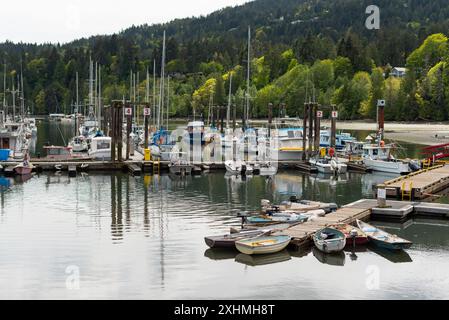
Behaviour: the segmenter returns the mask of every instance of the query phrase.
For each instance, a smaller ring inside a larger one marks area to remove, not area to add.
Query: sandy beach
[[[385,124],[385,137],[388,139],[426,145],[433,145],[449,143],[449,124],[439,123],[409,123],[387,122]],[[346,130],[370,130],[374,132],[377,128],[377,124],[375,122],[347,121],[337,122],[337,129]],[[322,126],[330,126],[330,121],[323,121]]]

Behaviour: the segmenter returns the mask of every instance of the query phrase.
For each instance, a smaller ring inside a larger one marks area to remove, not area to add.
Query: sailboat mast
[[[90,117],[92,114],[92,110],[94,103],[93,83],[93,78],[94,74],[93,67],[93,62],[91,58],[90,57],[89,74],[89,109],[88,116]]]
[[[155,125],[156,117],[153,115],[155,115],[156,101],[156,60],[153,60],[153,103],[152,108],[153,108],[152,112],[153,116],[153,128]]]
[[[170,101],[170,76],[168,76],[167,81],[167,102],[166,123],[166,128],[168,131],[169,119]]]
[[[246,119],[245,124],[248,121],[250,112],[249,113],[250,105],[250,98],[249,94],[250,84],[250,68],[251,48],[251,29],[252,28],[248,27],[248,48],[247,67],[247,81],[246,100]]]
[[[150,85],[149,80],[150,82],[149,74],[149,70],[147,66],[146,73],[146,93],[145,102],[148,103],[150,102]]]
[[[6,120],[7,113],[6,98],[6,61],[4,64],[4,74],[3,81],[4,79],[3,88],[4,86],[3,95],[3,117],[2,122]]]
[[[158,110],[158,121],[157,123],[158,125],[159,130],[162,122],[163,125],[163,118],[162,109],[164,105],[164,89],[165,85],[164,81],[165,73],[165,47],[166,37],[166,33],[164,30],[163,39],[163,47],[162,56],[161,73],[160,94]]]
[[[138,109],[140,101],[139,87],[140,79],[140,73],[141,72],[137,71],[137,79],[135,85],[135,90],[137,99],[137,103],[135,106],[135,124],[138,125],[140,119],[138,111]]]
[[[79,135],[78,134],[78,130],[77,121],[78,115],[79,109],[78,111],[79,105],[79,75],[77,71],[76,74],[76,101],[74,113],[75,115],[74,121],[75,119],[75,136]]]
[[[98,129],[101,130],[101,118],[102,114],[101,110],[102,106],[101,89],[102,89],[101,84],[101,65],[99,65],[98,68]]]
[[[23,71],[22,60],[21,63],[21,80],[20,78],[21,84],[21,110],[22,118],[24,118],[25,114],[24,94],[24,86],[23,75]]]
[[[12,105],[13,111],[13,121],[15,121],[15,96],[16,92],[15,90],[14,77],[12,80],[12,97],[13,107]]]
[[[228,74],[230,74],[229,81],[230,81],[229,86],[229,94],[227,110],[226,127],[226,129],[229,129],[230,119],[230,111],[232,100],[232,71]]]

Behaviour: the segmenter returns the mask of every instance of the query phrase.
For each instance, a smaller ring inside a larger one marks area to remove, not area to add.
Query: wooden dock
[[[313,234],[325,227],[341,223],[353,224],[358,219],[365,219],[371,215],[371,208],[358,208],[344,207],[334,212],[329,214],[324,217],[318,217],[313,220],[292,227],[286,230],[282,231],[282,234],[290,235],[292,238],[291,245],[297,248],[305,247],[311,244]]]
[[[312,245],[312,236],[321,229],[326,227],[341,223],[350,224],[354,224],[357,219],[364,220],[368,218],[396,220],[406,221],[410,216],[431,216],[435,218],[449,218],[449,204],[440,204],[421,202],[408,202],[388,200],[385,207],[378,207],[378,200],[370,199],[361,199],[361,200],[351,203],[323,217],[317,217],[310,221],[293,226],[275,234],[286,234],[292,237],[291,245],[297,249],[306,247]]]
[[[415,200],[428,198],[434,196],[436,193],[449,187],[449,165],[439,165],[433,167],[415,172],[414,173],[384,182],[387,193],[387,197],[391,198],[395,198],[399,200]]]

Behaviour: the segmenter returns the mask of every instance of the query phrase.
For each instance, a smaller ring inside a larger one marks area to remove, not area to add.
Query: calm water
[[[392,177],[387,175],[363,175],[351,173],[336,179],[320,175],[309,176],[290,171],[279,173],[275,178],[253,177],[245,180],[225,177],[223,172],[205,174],[201,176],[182,179],[166,175],[135,177],[114,173],[80,175],[75,178],[52,173],[37,175],[26,181],[19,178],[0,178],[0,298],[59,298],[216,299],[318,299],[333,298],[342,299],[365,298],[382,299],[449,298],[449,220],[414,219],[403,224],[389,223],[377,223],[388,230],[413,241],[414,245],[407,253],[393,254],[371,248],[364,248],[329,256],[314,250],[305,252],[285,251],[271,256],[251,257],[233,251],[211,250],[204,243],[203,236],[227,233],[230,226],[239,226],[240,220],[235,216],[241,210],[258,210],[261,198],[279,202],[295,195],[308,199],[346,204],[359,199],[373,196],[373,186]],[[41,122],[35,146],[39,153],[44,143],[61,144],[74,132],[71,126]],[[420,147],[411,145],[408,149],[411,157]]]
[[[241,299],[404,298],[449,298],[449,281],[447,275],[449,264],[449,222],[436,220],[412,220],[402,225],[382,223],[388,230],[412,240],[415,244],[407,253],[393,254],[365,249],[334,256],[326,256],[317,251],[303,252],[286,251],[267,257],[250,257],[231,251],[209,250],[202,240],[204,236],[227,232],[230,226],[239,226],[238,211],[258,209],[260,200],[265,198],[278,202],[295,195],[343,204],[372,195],[372,185],[387,178],[383,176],[349,174],[336,181],[324,177],[282,172],[274,178],[254,177],[244,181],[224,177],[224,173],[212,173],[197,177],[188,177],[183,180],[169,176],[156,177],[133,177],[121,174],[85,175],[70,179],[67,175],[44,174],[25,181],[4,178],[0,180],[2,185],[0,215],[0,298],[58,298],[219,299],[236,298]],[[74,269],[79,273],[79,289],[71,290],[66,283]],[[373,278],[379,279],[378,286],[373,284]]]

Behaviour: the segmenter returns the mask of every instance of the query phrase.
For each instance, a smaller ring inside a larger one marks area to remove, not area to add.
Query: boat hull
[[[401,162],[386,161],[369,159],[370,158],[365,158],[363,161],[367,168],[374,171],[385,172],[389,173],[402,174],[406,174],[410,173],[410,169],[408,164]]]
[[[285,240],[276,243],[271,245],[258,246],[254,246],[245,242],[244,240],[242,241],[236,241],[235,245],[237,249],[238,250],[242,253],[250,255],[256,254],[254,255],[276,253],[285,249],[289,244],[291,239],[290,237],[286,237]],[[261,239],[257,241],[262,241],[265,239]]]
[[[412,243],[390,243],[376,239],[376,238],[369,236],[369,239],[372,243],[381,248],[392,250],[398,250],[396,251],[409,249],[412,245]]]
[[[342,232],[335,229],[326,228],[319,231],[313,236],[313,240],[315,245],[317,249],[323,252],[328,253],[340,252],[345,248],[346,244],[346,237]],[[326,239],[322,239],[319,235],[324,232],[331,232],[335,234],[335,238]]]
[[[21,175],[27,175],[31,174],[32,170],[32,167],[16,167],[15,170],[16,174]]]

